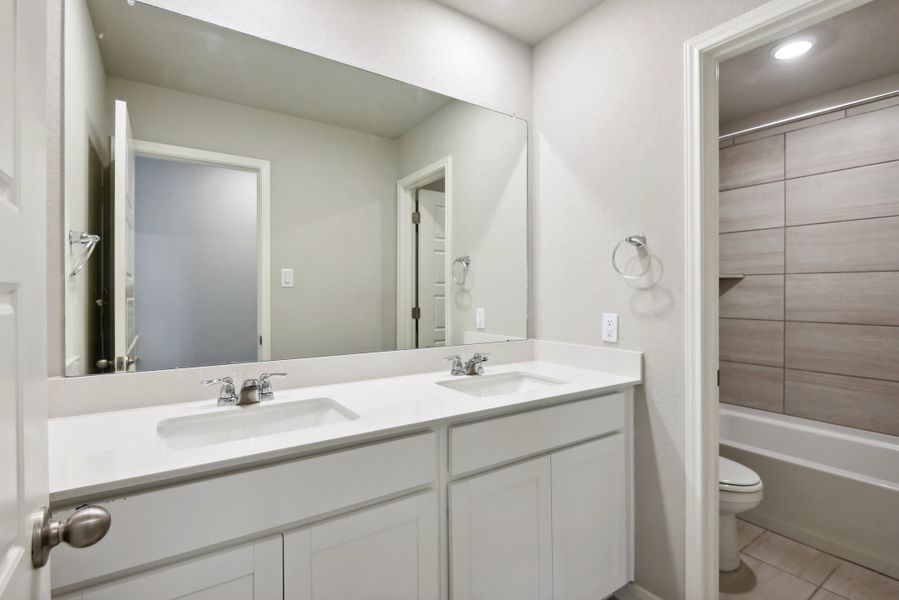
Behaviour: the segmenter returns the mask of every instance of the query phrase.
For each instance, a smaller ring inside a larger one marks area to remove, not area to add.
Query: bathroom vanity
[[[641,381],[641,354],[530,341],[535,360],[491,365],[483,376],[453,377],[442,371],[276,391],[276,399],[247,407],[217,407],[215,399],[53,419],[50,423],[51,501],[55,519],[65,519],[75,507],[88,502],[108,509],[113,525],[103,541],[89,548],[58,547],[52,556],[54,597],[97,600],[119,598],[254,598],[258,600],[336,598],[603,598],[632,579],[632,388]],[[568,355],[581,357],[576,367],[563,364]]]

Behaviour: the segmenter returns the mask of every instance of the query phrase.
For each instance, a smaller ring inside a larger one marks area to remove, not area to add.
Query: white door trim
[[[686,439],[685,458],[686,477],[685,522],[686,597],[712,600],[718,596],[718,509],[717,462],[719,437],[717,384],[718,346],[718,94],[717,69],[720,62],[862,5],[871,0],[774,0],[686,42],[684,58],[685,86],[685,351]]]
[[[257,216],[258,238],[258,308],[257,323],[258,335],[262,337],[262,343],[258,348],[258,360],[262,361],[271,360],[271,243],[270,232],[271,174],[270,161],[261,159],[134,139],[134,148],[137,155],[225,166],[255,171],[258,176],[258,211]]]
[[[410,319],[412,304],[414,280],[413,276],[414,246],[413,230],[410,216],[413,211],[415,190],[441,178],[445,178],[445,230],[446,244],[445,279],[447,287],[447,296],[445,304],[446,346],[452,345],[451,288],[453,207],[452,156],[447,156],[399,180],[397,186],[397,349],[412,349],[414,344],[414,330]]]

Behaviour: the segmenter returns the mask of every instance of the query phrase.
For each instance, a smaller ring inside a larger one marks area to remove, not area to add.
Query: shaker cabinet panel
[[[184,561],[88,590],[71,597],[86,600],[191,600],[282,600],[282,549],[281,536],[276,536],[259,542]]]
[[[555,453],[551,456],[552,500],[553,595],[554,600],[600,600],[627,583],[626,455],[624,434],[617,434]]]
[[[354,513],[331,521],[287,533],[284,537],[284,600],[338,600],[354,598],[365,598],[373,600],[430,600],[439,598],[439,529],[436,492],[429,492]]]
[[[450,560],[451,578],[450,589],[453,600],[544,600],[552,597],[551,487],[549,457],[542,457],[454,483],[450,487],[450,533],[451,539]]]

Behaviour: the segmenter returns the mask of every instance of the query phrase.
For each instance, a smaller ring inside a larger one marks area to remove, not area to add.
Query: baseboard
[[[619,600],[663,600],[663,599],[642,587],[632,582],[615,592],[614,596]]]

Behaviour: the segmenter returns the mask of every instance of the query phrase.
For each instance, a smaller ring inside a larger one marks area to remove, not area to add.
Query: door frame
[[[445,179],[445,231],[446,245],[445,278],[447,289],[445,308],[446,345],[452,345],[452,323],[450,306],[452,242],[453,202],[452,156],[447,156],[397,181],[397,308],[396,341],[397,349],[412,349],[414,342],[414,331],[410,317],[413,306],[412,297],[414,282],[414,245],[413,226],[410,217],[413,211],[415,190],[443,178]]]
[[[685,468],[686,472],[685,525],[686,597],[712,599],[718,595],[718,486],[717,464],[719,437],[717,372],[718,366],[718,180],[718,118],[719,100],[717,76],[719,63],[865,4],[871,0],[774,0],[685,42],[684,48],[685,214]]]
[[[257,262],[257,284],[258,288],[257,303],[257,334],[262,337],[262,343],[258,347],[258,361],[271,360],[271,240],[270,231],[271,175],[270,161],[266,160],[150,141],[134,139],[135,155],[187,162],[216,165],[252,171],[257,174],[257,237],[258,241]]]

